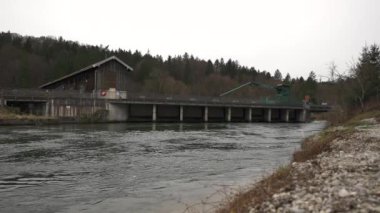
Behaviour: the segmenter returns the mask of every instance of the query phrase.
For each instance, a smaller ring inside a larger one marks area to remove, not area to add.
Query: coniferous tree
[[[291,82],[291,78],[289,73],[287,73],[286,77],[285,77],[283,82],[286,84],[290,84]]]
[[[281,81],[282,81],[282,76],[281,72],[277,69],[275,72],[273,78],[274,76],[274,79]]]
[[[214,73],[214,66],[212,62],[210,61],[212,60],[208,60],[207,63],[207,65],[205,73],[207,76],[213,73]]]

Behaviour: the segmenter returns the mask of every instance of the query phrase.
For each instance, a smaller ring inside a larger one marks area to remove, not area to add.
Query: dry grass
[[[328,112],[315,115],[314,116],[315,119],[318,120],[323,120],[328,121],[329,124],[333,126],[339,125],[344,123],[349,119],[351,114],[345,110],[341,109],[335,109],[335,110]]]
[[[308,174],[298,174],[295,176],[292,165],[284,166],[277,169],[274,173],[255,184],[250,190],[244,192],[240,192],[234,195],[233,199],[226,203],[221,208],[216,211],[218,213],[239,213],[248,212],[251,207],[259,204],[268,200],[276,193],[293,189],[293,180],[296,176],[298,182],[305,181],[308,179]],[[344,137],[352,131],[352,129],[344,129],[344,130],[325,132],[317,139],[310,137],[303,142],[300,150],[296,151],[293,155],[293,162],[303,162],[314,158],[319,154],[326,151],[329,151],[331,142],[335,139]]]
[[[274,173],[262,180],[255,184],[250,190],[246,191],[241,191],[234,195],[235,196],[231,199],[223,206],[216,211],[218,213],[235,213],[248,212],[253,203],[259,203],[263,202],[271,197],[275,193],[279,192],[279,190],[289,185],[292,180],[292,166],[283,166],[278,168]]]
[[[250,208],[268,200],[276,193],[283,191],[287,191],[293,188],[293,178],[296,178],[297,182],[304,182],[308,179],[308,174],[296,174],[290,165],[278,168],[274,173],[255,184],[252,188],[247,191],[241,191],[235,194],[232,198],[226,199],[220,208],[215,212],[220,213],[239,213],[248,212]],[[355,125],[359,125],[363,119],[374,118],[378,121],[380,121],[380,106],[376,106],[369,111],[362,113],[358,111],[350,112],[351,118],[348,117],[340,118],[333,113],[329,114],[329,121],[333,124],[344,124],[344,127],[340,129],[332,128],[326,130],[318,135],[318,137],[309,137],[303,142],[300,149],[294,153],[292,162],[304,162],[315,158],[315,157],[323,152],[328,152],[331,148],[331,144],[333,140],[347,138],[355,132]]]
[[[351,126],[360,125],[364,119],[373,118],[377,120],[378,121],[380,121],[380,107],[377,108],[370,111],[365,112],[358,114],[346,122],[346,126]]]
[[[44,116],[40,116],[28,114],[22,114],[18,111],[16,109],[5,107],[0,107],[0,120],[42,120],[51,119],[49,118]]]
[[[317,138],[313,137],[306,138],[302,143],[301,145],[301,149],[294,152],[293,155],[293,162],[304,162],[311,159],[315,158],[318,155],[323,152],[330,151],[331,149],[331,142],[336,139],[343,139],[350,135],[354,132],[354,128],[345,128],[341,130],[327,130],[319,134]]]

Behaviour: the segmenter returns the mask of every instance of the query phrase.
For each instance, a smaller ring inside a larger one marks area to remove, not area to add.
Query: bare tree
[[[337,73],[337,66],[335,62],[333,61],[331,61],[328,66],[329,74],[329,79],[331,82],[335,82],[335,77]]]

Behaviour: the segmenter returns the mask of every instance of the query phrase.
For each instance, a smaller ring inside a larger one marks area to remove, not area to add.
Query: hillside
[[[112,55],[116,55],[136,70],[131,75],[128,90],[134,92],[154,94],[189,95],[214,96],[248,81],[256,81],[273,85],[279,83],[283,80],[287,83],[298,84],[303,84],[303,79],[291,79],[289,75],[284,78],[278,69],[273,77],[269,72],[257,70],[253,67],[240,66],[237,61],[230,59],[226,60],[222,58],[214,61],[200,59],[187,53],[176,56],[170,56],[164,60],[160,55],[153,56],[148,53],[144,54],[138,51],[124,50],[108,50],[108,47],[80,44],[74,41],[68,41],[61,38],[24,36],[9,32],[1,32],[0,37],[0,88],[36,88],[42,84],[67,74]],[[258,88],[246,88],[232,95],[240,97],[260,97],[274,94],[274,92]],[[311,72],[307,86],[297,85],[303,89],[295,95],[301,99],[306,94],[315,93],[316,87],[315,73]]]

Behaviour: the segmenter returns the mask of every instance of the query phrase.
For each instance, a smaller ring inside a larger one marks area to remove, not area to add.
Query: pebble
[[[344,188],[340,190],[338,194],[340,197],[346,197],[352,195]]]
[[[304,162],[295,162],[291,164],[295,171],[292,180],[295,187],[290,191],[274,194],[271,199],[256,206],[253,203],[249,213],[260,212],[291,212],[295,213],[314,212],[328,213],[335,212],[380,212],[380,125],[374,123],[374,119],[368,119],[364,122],[373,124],[361,129],[357,129],[356,132],[341,138],[335,139],[332,143],[332,151],[322,153],[314,159]],[[326,131],[340,131],[345,129],[345,127],[336,127]],[[309,178],[305,180],[301,176],[307,174]],[[320,137],[316,136],[315,141]]]

